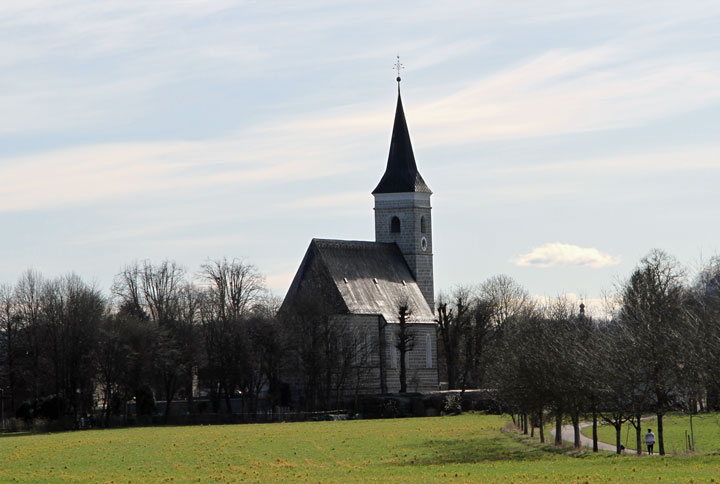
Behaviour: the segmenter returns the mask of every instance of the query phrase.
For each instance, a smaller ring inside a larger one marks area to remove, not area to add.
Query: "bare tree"
[[[106,304],[105,300],[98,290],[82,281],[79,276],[71,274],[47,282],[43,287],[41,308],[45,325],[45,353],[52,363],[50,368],[54,383],[54,394],[63,399],[59,404],[65,407],[67,414],[77,418],[92,411],[96,377],[95,361],[99,329],[105,313]]]
[[[407,393],[407,363],[406,359],[408,354],[414,347],[415,340],[414,333],[408,324],[407,319],[411,314],[407,304],[403,304],[398,309],[399,322],[397,335],[397,339],[395,345],[399,353],[400,359],[400,393]]]
[[[30,387],[33,401],[38,403],[41,393],[41,387],[42,367],[41,360],[43,356],[41,351],[43,338],[42,317],[41,310],[42,288],[45,282],[39,272],[28,270],[20,276],[15,288],[14,298],[21,328],[25,334],[26,358],[31,361],[27,373],[27,383]]]
[[[166,400],[165,417],[169,417],[172,402],[179,385],[180,380],[187,375],[187,363],[184,358],[183,340],[180,336],[179,328],[181,321],[181,292],[186,283],[184,270],[174,262],[166,260],[154,266],[150,261],[137,262],[127,267],[116,276],[113,286],[113,293],[120,301],[122,307],[152,323],[155,334],[154,366]]]
[[[675,259],[660,250],[654,250],[643,259],[623,288],[621,318],[626,337],[632,342],[635,351],[643,357],[642,364],[643,380],[649,384],[654,401],[653,405],[657,418],[659,453],[664,456],[663,415],[673,405],[676,393],[684,377],[682,371],[686,364],[686,359],[689,352],[685,336],[690,330],[692,322],[687,310],[686,301],[686,293],[683,284],[685,274]]]
[[[12,286],[7,284],[2,284],[0,287],[0,336],[2,339],[0,342],[0,351],[3,355],[3,365],[5,372],[3,380],[3,385],[7,388],[10,399],[10,411],[14,413],[15,407],[16,383],[18,370],[16,366],[16,358],[18,351],[18,334],[21,322],[20,316],[16,314],[17,310]],[[6,398],[5,391],[2,395],[3,400]]]
[[[440,296],[440,303],[437,308],[438,320],[438,331],[441,339],[449,390],[458,388],[458,376],[461,366],[466,369],[467,365],[463,365],[463,357],[462,350],[467,349],[467,341],[472,337],[469,333],[471,324],[471,292],[469,288],[457,288],[451,297],[454,303],[448,310],[448,303],[443,301],[444,297]]]
[[[496,357],[492,359],[491,384],[496,390],[498,399],[505,409],[513,414],[517,413],[522,415],[521,424],[525,423],[527,414],[533,414],[540,428],[541,441],[544,441],[543,421],[546,408],[553,403],[556,363],[548,353],[554,351],[556,336],[555,330],[539,312],[526,312],[505,322],[501,335],[494,341]]]
[[[691,298],[689,302],[690,314],[695,325],[694,332],[686,335],[686,342],[693,347],[689,354],[691,358],[688,363],[691,367],[688,372],[688,378],[690,400],[688,404],[694,413],[697,409],[714,410],[720,409],[720,257],[714,257],[699,272],[689,292]],[[707,401],[704,409],[703,400]]]
[[[350,383],[348,366],[354,363],[356,356],[355,334],[351,323],[345,318],[335,316],[333,307],[329,302],[329,298],[323,296],[322,287],[318,286],[318,292],[310,291],[295,299],[293,308],[282,312],[280,316],[282,326],[288,330],[290,366],[294,366],[295,370],[290,371],[291,376],[301,382],[301,398],[306,409],[328,409],[338,400],[337,395]]]
[[[227,411],[231,411],[230,398],[239,386],[243,389],[243,395],[249,396],[253,409],[256,405],[257,397],[265,382],[265,375],[262,371],[262,363],[255,360],[263,353],[255,351],[253,345],[256,340],[252,338],[251,334],[259,335],[264,334],[260,327],[262,323],[271,321],[272,317],[266,314],[261,316],[266,307],[266,290],[264,284],[264,278],[254,266],[237,259],[229,261],[225,258],[204,263],[199,276],[207,283],[202,311],[202,326],[205,343],[206,357],[206,375],[216,411],[219,407],[220,396],[224,395]]]
[[[266,291],[264,282],[264,278],[254,265],[246,263],[238,259],[228,260],[224,258],[220,260],[210,261],[202,265],[201,277],[211,284],[208,289],[211,296],[212,305],[217,312],[216,317],[223,320],[237,320],[248,314],[255,304],[261,301]]]
[[[523,314],[532,309],[533,304],[529,295],[526,290],[510,277],[506,275],[497,275],[490,278],[482,284],[479,289],[479,297],[485,300],[489,304],[492,309],[491,318],[491,324],[500,329],[508,320]]]

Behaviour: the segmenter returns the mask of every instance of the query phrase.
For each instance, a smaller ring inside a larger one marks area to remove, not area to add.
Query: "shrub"
[[[155,414],[155,399],[152,390],[147,384],[139,388],[136,393],[136,414],[139,416],[150,416]]]
[[[462,413],[462,396],[458,393],[447,394],[444,398],[443,407],[443,411],[447,414],[451,414],[456,415]]]
[[[387,418],[395,418],[400,416],[400,407],[399,402],[393,399],[388,399],[383,402],[382,407],[381,416]]]
[[[37,418],[32,421],[31,431],[35,433],[40,433],[47,432],[49,423],[48,419],[41,418]]]
[[[7,420],[7,425],[6,429],[10,432],[20,432],[26,430],[28,428],[24,420],[19,418],[11,418]]]
[[[52,396],[49,396],[41,400],[36,415],[44,419],[53,420],[57,420],[64,414],[67,407],[66,400],[56,394]]]

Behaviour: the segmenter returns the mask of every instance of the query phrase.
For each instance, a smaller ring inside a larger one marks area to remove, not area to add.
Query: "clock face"
[[[428,242],[427,244],[427,239],[424,237],[422,237],[420,241],[420,245],[422,250],[425,251],[427,250]]]

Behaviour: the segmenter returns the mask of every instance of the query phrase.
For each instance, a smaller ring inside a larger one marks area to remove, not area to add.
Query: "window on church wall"
[[[422,233],[426,233],[426,224],[425,217],[423,216],[421,216],[420,221],[420,232]]]
[[[356,350],[356,366],[362,366],[367,365],[372,357],[372,337],[369,335],[365,335],[364,338],[360,336],[357,341]]]
[[[401,231],[401,227],[400,220],[397,216],[393,216],[391,219],[390,228],[390,232],[393,233],[400,233]]]
[[[426,368],[433,368],[432,351],[432,343],[431,336],[430,334],[426,334],[425,342],[426,356]]]
[[[390,367],[393,369],[397,368],[398,364],[398,351],[395,345],[394,336],[389,334],[388,341],[391,350],[390,361]]]
[[[365,349],[366,355],[365,355],[367,364],[368,362],[369,364],[371,360],[374,353],[373,348],[372,339],[371,335],[366,335],[365,340]]]

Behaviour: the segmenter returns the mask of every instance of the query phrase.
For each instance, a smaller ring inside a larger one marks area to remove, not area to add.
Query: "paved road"
[[[561,430],[562,440],[569,442],[574,442],[574,429],[572,425],[563,425]],[[598,448],[601,450],[605,450],[615,452],[617,446],[598,441]],[[593,443],[592,439],[587,437],[581,433],[580,436],[581,445],[592,449]],[[580,424],[581,431],[587,427],[592,426],[592,422],[584,422]],[[550,432],[553,437],[555,436],[555,430],[553,427]]]
[[[574,430],[572,425],[563,425],[561,429],[563,441],[574,443]],[[616,447],[614,444],[610,444],[598,441],[598,449],[616,452]],[[581,433],[580,435],[581,445],[585,447],[592,448],[593,443],[591,438],[587,437]],[[584,422],[579,424],[581,430],[592,425],[592,422]],[[637,455],[635,449],[627,449],[626,453]],[[653,416],[642,417],[642,420],[648,420],[654,418]],[[555,430],[554,427],[549,431],[554,438],[555,435]],[[657,449],[653,456],[659,456]],[[648,455],[644,449],[641,455]],[[674,454],[667,453],[664,455],[669,456]],[[602,425],[599,422],[598,425]]]

